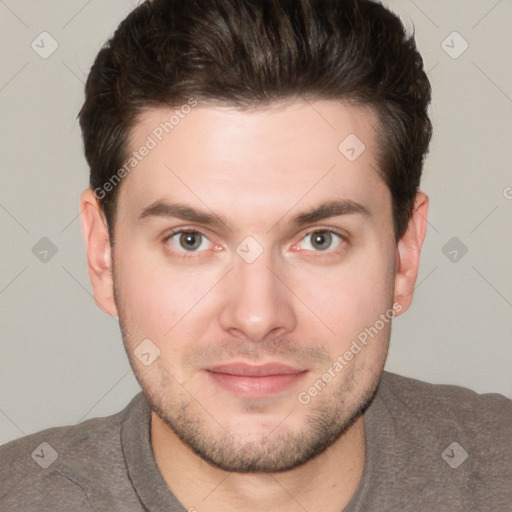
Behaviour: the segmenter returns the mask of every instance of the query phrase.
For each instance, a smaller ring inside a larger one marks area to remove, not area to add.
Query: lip
[[[208,376],[215,384],[232,393],[245,397],[260,398],[283,392],[295,385],[308,373],[308,370],[293,367],[280,363],[269,363],[257,366],[243,363],[229,363],[205,369]]]
[[[297,374],[306,370],[297,368],[281,363],[273,362],[260,365],[252,365],[245,363],[231,363],[223,364],[208,368],[207,371],[218,373],[241,376],[264,377],[274,375],[284,375]]]

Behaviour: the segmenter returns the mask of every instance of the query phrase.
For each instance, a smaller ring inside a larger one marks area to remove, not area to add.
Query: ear
[[[93,289],[95,301],[99,308],[111,316],[117,316],[117,309],[114,298],[114,292],[110,238],[105,217],[99,201],[91,189],[87,189],[80,195],[80,211],[82,231],[86,247],[89,274]]]
[[[398,242],[396,250],[395,300],[402,307],[396,309],[396,316],[406,311],[412,302],[415,285],[417,278],[420,259],[420,253],[426,234],[428,206],[429,202],[427,195],[422,192],[418,192],[416,196],[412,216],[409,221],[407,231]]]

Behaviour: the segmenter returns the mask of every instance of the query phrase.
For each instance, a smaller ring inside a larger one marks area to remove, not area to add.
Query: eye
[[[212,243],[210,242],[206,236],[199,232],[195,231],[179,231],[172,234],[166,238],[166,242],[176,250],[182,252],[184,251],[189,252],[198,252],[211,248]]]
[[[318,251],[323,252],[338,246],[343,240],[342,236],[332,231],[326,230],[317,230],[306,235],[303,240],[304,242],[301,242],[296,246],[302,249]],[[306,247],[300,247],[305,242]]]

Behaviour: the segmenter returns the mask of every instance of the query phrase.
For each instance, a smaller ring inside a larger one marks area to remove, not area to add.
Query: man
[[[512,510],[512,401],[498,394],[480,395],[461,387],[433,385],[384,372],[393,318],[405,312],[411,304],[426,227],[428,199],[419,189],[422,167],[433,130],[427,114],[431,89],[414,42],[393,14],[371,0],[153,0],[132,11],[98,55],[87,82],[85,103],[80,113],[86,156],[91,169],[90,188],[81,195],[82,225],[95,301],[106,313],[119,317],[127,355],[142,390],[120,413],[75,425],[50,429],[2,446],[0,498],[1,510],[252,511]]]

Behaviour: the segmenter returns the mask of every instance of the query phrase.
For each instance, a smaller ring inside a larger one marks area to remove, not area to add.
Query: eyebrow
[[[212,213],[201,211],[183,204],[177,203],[171,203],[164,201],[156,201],[144,209],[138,218],[141,220],[151,217],[170,217],[175,218],[217,228],[226,227],[231,230],[228,221]],[[344,199],[342,200],[334,200],[326,202],[305,212],[301,213],[292,219],[292,223],[299,228],[305,225],[329,218],[339,216],[357,214],[370,217],[371,213],[369,209],[356,201]]]
[[[322,204],[306,212],[300,214],[294,218],[293,223],[298,227],[332,217],[354,214],[359,214],[368,217],[372,216],[369,209],[363,205],[353,200],[334,200]]]
[[[219,228],[222,226],[228,226],[228,223],[224,221],[219,217],[212,213],[201,211],[179,203],[169,203],[165,201],[156,201],[144,209],[138,218],[142,220],[149,217],[169,217],[176,218],[209,226]]]

